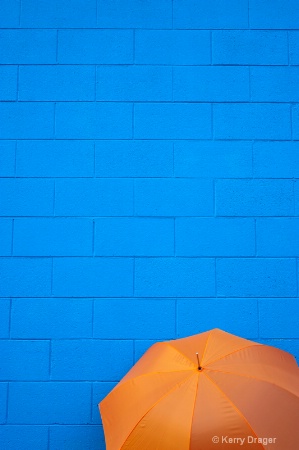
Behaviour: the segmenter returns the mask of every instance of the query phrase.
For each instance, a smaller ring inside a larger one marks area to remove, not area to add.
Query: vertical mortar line
[[[53,137],[55,141],[56,138],[56,107],[57,103],[55,101],[54,104],[54,116],[53,131]]]
[[[15,218],[13,218],[12,221],[12,226],[11,241],[11,255],[9,256],[13,256],[14,250],[14,224]]]
[[[292,142],[293,140],[293,106],[290,102],[290,125],[291,137]]]
[[[56,58],[56,64],[58,64],[58,45],[59,35],[59,31],[57,28],[56,33],[56,51],[55,49],[56,56],[55,54]]]
[[[135,103],[133,103],[132,106],[132,138],[134,141],[135,137]]]
[[[176,218],[174,217],[173,229],[174,231],[174,240],[173,238],[174,244],[174,255],[176,258]]]
[[[252,141],[251,144],[251,167],[252,165],[251,170],[252,175],[251,177],[252,179],[256,176],[253,175],[255,174],[254,167],[255,162],[254,159],[254,141]]]
[[[133,257],[133,277],[132,284],[133,286],[132,285],[133,289],[133,297],[135,297],[135,257]]]
[[[93,144],[93,178],[96,178],[96,141],[94,141]]]
[[[53,297],[53,286],[54,270],[54,259],[52,256],[51,271],[51,297]]]
[[[214,177],[212,181],[213,185],[213,216],[216,217],[217,217],[216,210],[216,181],[217,181]]]
[[[135,45],[136,43],[136,29],[133,29],[133,63],[135,66],[135,57],[136,49],[135,51],[136,45]]]
[[[175,144],[173,141],[172,146],[172,175],[174,178],[175,174]]]
[[[172,0],[172,29],[174,29],[174,0]]]
[[[49,380],[51,380],[52,372],[52,339],[50,339],[49,342]]]
[[[252,102],[252,91],[251,80],[252,70],[250,66],[248,66],[248,74],[249,80],[248,78],[249,88],[249,102]]]
[[[92,256],[95,257],[95,219],[93,219],[92,226]]]
[[[6,425],[8,421],[8,417],[9,401],[9,396],[10,386],[10,382],[8,382],[7,385],[6,402],[5,420]]]
[[[260,300],[259,298],[255,301],[257,301],[257,326],[258,338],[260,338],[260,311],[259,304]]]
[[[94,96],[94,100],[96,103],[97,97],[97,65],[95,65],[94,68],[95,72],[94,75],[95,83]]]
[[[48,441],[47,450],[50,450],[50,426],[48,426],[48,434],[47,432],[48,437]]]
[[[94,316],[95,304],[95,300],[96,299],[92,298],[92,338],[94,338]]]
[[[171,85],[172,93],[171,100],[173,103],[174,99],[174,66],[171,66]]]
[[[211,139],[214,140],[214,122],[213,124],[214,120],[213,122],[214,110],[214,105],[215,104],[211,103]]]
[[[133,194],[132,192],[133,200],[133,217],[135,217],[135,179],[132,180],[133,188]]]
[[[91,395],[90,410],[90,420],[92,424],[93,422],[93,402],[94,382],[89,383],[91,384]]]
[[[175,338],[179,337],[178,336],[178,328],[177,324],[178,314],[178,299],[176,298],[174,299],[175,303]]]
[[[250,27],[250,0],[247,0],[247,18],[248,24],[247,26],[249,30]]]
[[[213,36],[213,33],[211,30],[209,34],[210,34],[210,65],[213,65],[213,43],[212,45],[213,39],[212,40]]]
[[[20,71],[20,67],[18,64],[17,69],[17,90],[16,101],[19,101],[19,77]]]
[[[18,176],[17,175],[17,152],[18,146],[18,142],[16,139],[15,143],[14,154],[14,177]]]
[[[53,206],[52,204],[53,210],[53,217],[55,217],[55,213],[56,201],[56,180],[54,177],[53,182]]]
[[[288,61],[288,65],[290,65],[290,52],[289,37],[289,31],[287,31],[287,45]]]
[[[133,361],[135,365],[136,362],[136,341],[137,340],[133,339]]]
[[[215,297],[218,298],[217,279],[217,261],[218,261],[216,257],[215,259],[215,265],[214,263],[215,269],[214,277],[215,287]]]
[[[12,298],[10,298],[9,301],[10,302],[9,309],[9,320],[8,327],[9,337],[11,340],[11,330],[12,314]]]
[[[255,252],[255,257],[257,257],[257,218],[254,218],[254,236]]]

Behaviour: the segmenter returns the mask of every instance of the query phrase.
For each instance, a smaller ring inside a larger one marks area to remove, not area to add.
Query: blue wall
[[[2,450],[72,450],[105,449],[97,404],[155,340],[174,339],[218,327],[241,336],[286,349],[299,357],[298,314],[298,234],[299,189],[295,179],[299,174],[299,43],[299,8],[296,0],[246,0],[21,0],[1,0],[0,7],[0,145],[0,275],[0,343],[1,351],[0,378],[0,440]]]

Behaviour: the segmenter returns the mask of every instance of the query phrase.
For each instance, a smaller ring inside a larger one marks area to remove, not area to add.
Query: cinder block
[[[295,0],[288,0],[287,6],[283,0],[272,0],[270,4],[267,0],[249,0],[249,20],[250,28],[255,29],[289,29],[298,28],[299,18],[299,13],[298,2]]]
[[[56,296],[71,297],[91,297],[95,296],[104,297],[130,297],[133,293],[133,260],[128,258],[61,258],[54,260],[53,293]]]
[[[121,0],[100,0],[98,15],[98,25],[102,28],[134,28],[167,29],[172,28],[172,0],[152,0],[149,2],[145,2],[142,0],[131,0],[124,2]]]
[[[260,178],[288,178],[299,177],[299,142],[282,142],[255,142],[253,145],[253,172],[255,177]]]
[[[48,341],[10,340],[0,340],[0,346],[2,362],[0,369],[0,379],[5,381],[20,380],[24,381],[25,380],[49,380],[49,365],[50,347]],[[16,402],[14,405],[15,414],[20,413],[19,408],[15,408]],[[16,383],[11,383],[10,386],[11,387]]]
[[[1,381],[0,386],[0,424],[4,424],[5,424],[6,420],[7,402],[8,383],[2,383]],[[3,440],[1,439],[1,445],[3,445]],[[3,425],[0,427],[2,428]],[[1,437],[1,433],[0,436]]]
[[[214,101],[218,102],[248,101],[250,97],[249,90],[249,69],[244,67],[232,67],[228,66],[224,67],[215,66],[187,67],[174,67],[173,76],[173,95],[175,101],[189,101],[193,102],[197,101],[204,102]]]
[[[287,140],[291,139],[290,108],[289,104],[268,103],[226,104],[214,104],[213,112],[214,122],[214,135],[216,139],[238,139],[242,140],[251,139]]]
[[[289,39],[289,46],[290,64],[297,65],[299,65],[299,32],[297,31],[292,31],[288,33]]]
[[[289,66],[287,67],[253,67],[251,70],[251,97],[252,101],[261,102],[298,102],[299,100],[298,84],[299,78],[299,68]]]
[[[22,219],[15,219],[14,226],[14,241],[13,254],[16,256],[91,256],[93,251],[93,223],[91,219],[81,219],[73,218],[69,219],[59,218],[26,218]]]
[[[11,338],[36,339],[60,339],[87,338],[92,336],[92,299],[39,298],[39,299],[12,299],[11,326]]]
[[[209,177],[216,178],[225,178],[252,177],[252,143],[244,141],[240,142],[228,141],[180,141],[174,143],[174,172],[176,177],[190,177],[205,178]]]
[[[0,428],[0,440],[2,445],[5,450],[26,450],[31,449],[48,450],[48,427],[44,426],[26,426],[2,425]]]
[[[22,0],[21,19],[21,26],[31,28],[86,28],[96,27],[97,0],[70,0],[66,2],[62,2],[59,0],[46,1],[48,0],[39,0],[38,4],[33,0]]]
[[[0,66],[0,101],[15,101],[17,97],[17,66]],[[1,9],[0,12],[1,15]]]
[[[13,224],[11,219],[2,219],[1,217],[0,222],[0,255],[3,256],[9,256],[11,255],[12,245],[12,230]]]
[[[256,299],[227,298],[223,299],[207,298],[199,298],[195,299],[178,299],[177,303],[178,321],[177,319],[178,335],[180,338],[210,330],[216,328],[220,328],[227,332],[241,336],[245,338],[254,339],[258,337],[258,311]]]
[[[299,140],[299,108],[297,105],[292,107],[292,123],[293,139],[298,140]]]
[[[133,364],[133,345],[132,341],[118,340],[94,340],[61,340],[53,341],[52,347],[51,375],[53,380],[79,380],[86,381],[90,380],[97,381],[116,381],[123,377]],[[90,399],[88,399],[89,403],[90,410]]]
[[[171,339],[175,338],[175,300],[163,299],[95,299],[94,318],[94,337],[104,339]]]
[[[0,214],[3,216],[49,216],[53,215],[54,188],[54,184],[52,180],[36,179],[15,179],[13,178],[7,179],[2,178],[0,182],[1,199],[0,200]]]
[[[0,176],[3,177],[13,177],[15,174],[15,153],[16,143],[13,141],[0,141]]]
[[[183,179],[176,178],[174,179],[146,179],[136,180],[135,185],[135,214],[139,216],[190,216],[213,215],[213,185],[211,180]]]
[[[84,450],[105,450],[105,441],[104,437],[103,428],[99,426],[94,426],[79,425],[75,426],[50,426],[49,445],[49,450],[82,450],[84,447]]]
[[[63,64],[129,64],[133,63],[133,30],[100,30],[80,29],[82,30],[59,30],[58,39],[58,63]]]
[[[57,34],[56,30],[51,30],[11,29],[2,29],[0,32],[1,52],[0,50],[1,60],[1,64],[56,64],[56,38]],[[11,0],[10,5],[15,2],[15,0]]]
[[[0,134],[0,139],[48,139],[54,137],[54,104],[47,103],[17,102],[5,102],[0,104],[0,121],[1,125]]]
[[[84,424],[90,423],[91,415],[90,411],[91,395],[91,383],[69,382],[18,382],[10,384],[8,415],[8,423],[15,424]],[[16,408],[16,404],[21,404],[23,408]]]
[[[0,274],[1,278],[0,291],[0,297],[13,297],[17,296],[22,297],[36,297],[51,296],[51,268],[52,262],[50,258],[9,258],[5,257],[0,259]]]
[[[92,384],[92,399],[93,403],[92,416],[92,423],[95,424],[101,424],[102,422],[98,406],[98,403],[101,402],[116,385],[118,383],[114,382],[96,382]]]
[[[171,219],[132,218],[103,218],[101,219],[96,219],[95,236],[95,254],[99,256],[174,256],[174,221]]]
[[[94,144],[92,141],[64,140],[36,140],[32,141],[24,140],[17,143],[16,158],[16,171],[17,177],[93,177],[94,171]]]
[[[128,2],[124,2],[121,0],[107,0],[104,2],[100,2],[98,6],[98,23],[99,27],[104,28],[157,28],[159,29],[172,28],[172,0],[152,0],[149,2],[145,2],[142,0],[131,0]]]
[[[220,298],[229,296],[234,297],[295,297],[297,292],[296,279],[296,263],[295,259],[279,258],[229,258],[217,260],[216,268],[217,286],[217,294]]]
[[[260,336],[263,338],[291,338],[298,339],[298,327],[299,305],[298,298],[294,299],[286,298],[272,298],[266,299],[259,299],[259,310]]]
[[[249,180],[236,179],[234,180],[217,180],[216,185],[216,215],[221,216],[290,216],[294,215],[294,207],[293,184],[292,180],[271,180],[267,179]]]
[[[97,68],[97,100],[104,101],[172,101],[172,71],[171,67],[153,66],[139,66],[101,66]]]
[[[20,4],[20,0],[1,0],[0,7],[0,27],[5,28],[16,28],[19,26]]]
[[[278,257],[283,256],[298,256],[299,252],[299,218],[266,218],[257,220],[257,256],[274,256]]]
[[[208,1],[202,0],[174,0],[174,28],[194,29],[205,28],[217,29],[246,28],[248,27],[248,2],[245,0],[230,0],[223,2],[220,0],[212,0]]]
[[[56,180],[55,203],[55,213],[59,216],[129,216],[133,214],[133,181],[128,179],[71,179]]]
[[[135,63],[140,64],[182,65],[199,65],[211,63],[210,48],[210,33],[207,31],[196,31],[188,30],[184,31],[172,30],[137,30],[135,36]]]
[[[175,245],[176,255],[181,256],[251,256],[255,255],[255,231],[253,219],[215,218],[177,218],[175,222],[176,226],[175,233],[176,240]]]
[[[95,68],[91,66],[67,66],[46,65],[42,66],[21,66],[19,76],[19,100],[24,101],[89,101],[95,99]]]
[[[139,103],[135,105],[134,114],[135,123],[134,130],[134,137],[137,139],[207,139],[211,137],[212,130],[211,127],[211,104],[173,103]]]
[[[215,296],[215,264],[212,258],[207,259],[189,258],[141,258],[135,260],[135,297],[180,297]]]
[[[237,31],[214,31],[212,35],[212,45],[213,53],[212,60],[213,64],[244,65],[288,65],[288,50],[287,33],[284,31],[271,31],[239,30]]]
[[[139,140],[115,141],[96,141],[95,174],[99,177],[171,177],[173,174],[173,147],[172,142],[164,141],[143,141]]]
[[[1,319],[0,324],[0,338],[8,338],[9,336],[9,330],[10,324],[9,326],[10,318],[10,299],[1,299],[0,302],[0,315]]]
[[[128,103],[106,103],[84,102],[65,102],[63,103],[58,103],[56,109],[56,137],[60,139],[128,139],[132,138],[132,105]]]

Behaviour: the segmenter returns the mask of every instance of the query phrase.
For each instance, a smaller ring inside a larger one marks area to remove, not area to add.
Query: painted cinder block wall
[[[181,337],[218,327],[239,335],[285,349],[299,356],[298,325],[298,257],[299,155],[299,39],[299,9],[297,0],[37,0],[1,0],[0,7],[0,202],[0,315],[1,356],[0,371],[0,444],[2,450],[101,450],[105,448],[97,404],[153,342]]]

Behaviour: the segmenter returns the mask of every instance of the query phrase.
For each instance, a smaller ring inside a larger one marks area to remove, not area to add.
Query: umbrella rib
[[[183,356],[184,356],[184,358],[188,360],[196,367],[197,367],[197,364],[196,364],[187,356],[179,350],[168,341],[166,341],[163,343],[169,346],[173,349],[179,353]]]
[[[238,414],[245,422],[251,430],[257,439],[258,437],[257,435],[250,424],[246,418],[231,400],[222,390],[204,371],[203,373],[209,380],[220,392],[229,402]],[[259,445],[261,445],[261,448],[265,450],[265,448],[260,442]]]
[[[120,450],[122,450],[128,439],[139,424],[146,415],[160,402],[174,391],[180,387],[194,375],[193,371],[192,374],[181,381],[177,383],[165,394],[150,407],[137,422],[128,435],[125,439],[123,443],[120,448]]]
[[[207,338],[206,342],[202,356],[201,360],[203,361],[204,359],[205,354],[207,349],[208,343],[209,340],[211,335],[214,330],[215,329],[212,329],[209,334]]]
[[[189,449],[191,448],[191,444],[192,432],[194,416],[195,409],[196,403],[198,392],[199,378],[200,378],[198,373],[198,378],[197,382],[195,398],[193,410],[191,421],[190,434]]]
[[[216,359],[209,362],[208,363],[206,366],[207,367],[211,364],[216,362],[220,360],[225,358],[226,357],[243,350],[247,349],[251,347],[257,346],[261,346],[263,344],[256,343],[243,347],[241,347],[231,352],[224,355],[219,358]]]
[[[113,389],[113,391],[120,387],[120,388],[122,387],[127,383],[138,378],[147,376],[155,374],[166,374],[173,373],[186,372],[190,372],[190,369],[183,369],[185,370],[180,370],[174,371],[176,370],[166,371],[160,371],[143,373],[134,377],[128,379],[122,382],[120,381]]]
[[[281,389],[296,397],[298,400],[298,396],[294,393],[287,389],[277,384],[267,380],[260,378],[255,377],[250,375],[243,374],[239,374],[234,372],[222,371],[224,370],[211,369],[209,368],[208,370],[222,373],[234,375],[242,377],[250,378],[267,383],[268,383]]]

